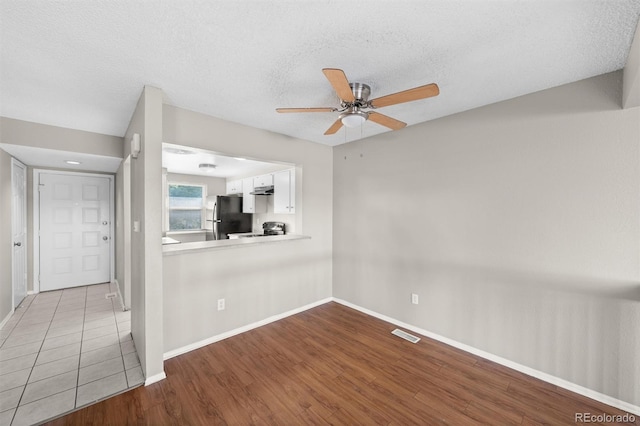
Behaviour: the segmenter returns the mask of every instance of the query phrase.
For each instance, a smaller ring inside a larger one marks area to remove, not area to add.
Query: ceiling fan
[[[370,120],[393,130],[397,130],[405,127],[406,123],[373,111],[364,111],[368,109],[373,109],[432,97],[439,95],[439,87],[434,83],[417,87],[392,94],[369,100],[370,92],[370,86],[360,83],[349,83],[345,74],[341,69],[325,68],[323,72],[333,87],[340,99],[340,107],[284,108],[276,108],[277,113],[322,112],[340,112],[338,118],[324,134],[328,135],[335,134],[343,125],[349,127],[356,127]]]

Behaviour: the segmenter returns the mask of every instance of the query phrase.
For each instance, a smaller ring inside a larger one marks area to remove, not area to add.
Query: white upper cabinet
[[[234,194],[242,194],[243,192],[243,181],[241,180],[235,180],[231,181],[227,181],[226,186],[226,191],[227,195]],[[250,189],[253,190],[253,188]]]
[[[243,213],[255,213],[255,196],[250,194],[253,190],[253,178],[247,178],[242,181],[243,195]]]
[[[260,196],[252,195],[251,193],[254,189],[253,183],[255,178],[246,178],[242,180],[243,194],[243,213],[267,213],[267,207],[266,196]]]
[[[295,213],[295,169],[291,169],[273,173],[274,196],[274,213],[280,213],[291,214]]]
[[[254,187],[262,187],[274,185],[274,175],[272,174],[267,174],[263,175],[257,176],[253,178],[253,183]]]

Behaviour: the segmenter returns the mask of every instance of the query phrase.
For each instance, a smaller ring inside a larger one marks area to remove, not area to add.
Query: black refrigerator
[[[211,210],[207,210],[206,237],[207,240],[217,240],[228,239],[228,234],[233,233],[239,233],[252,232],[252,224],[253,214],[247,214],[242,212],[242,203],[243,199],[241,197],[223,196],[216,196]]]

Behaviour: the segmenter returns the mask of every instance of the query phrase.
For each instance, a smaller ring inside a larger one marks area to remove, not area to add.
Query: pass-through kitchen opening
[[[296,213],[300,196],[296,196],[299,189],[301,170],[294,164],[262,160],[217,153],[196,148],[164,143],[163,148],[163,244],[174,244],[241,239],[292,234],[300,232],[296,225]]]

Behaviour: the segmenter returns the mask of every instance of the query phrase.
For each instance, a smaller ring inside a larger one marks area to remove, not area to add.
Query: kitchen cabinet
[[[242,201],[243,209],[243,213],[267,213],[267,203],[266,196],[257,195],[252,195],[251,193],[254,189],[254,178],[247,178],[242,181],[243,195],[243,203]]]
[[[253,186],[256,187],[261,187],[270,186],[274,185],[274,178],[273,174],[267,174],[263,175],[257,176],[253,178]]]
[[[234,180],[232,181],[227,181],[226,186],[226,193],[227,195],[234,194],[242,194],[243,192],[243,180]]]
[[[295,213],[295,169],[290,169],[282,171],[273,174],[274,195],[274,213],[280,213],[291,214]]]

